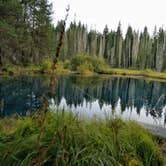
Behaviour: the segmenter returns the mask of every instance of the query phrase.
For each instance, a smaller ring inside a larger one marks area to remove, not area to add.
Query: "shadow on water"
[[[0,116],[3,117],[16,113],[24,117],[30,111],[36,111],[41,105],[40,101],[40,97],[45,94],[49,100],[51,109],[57,106],[75,111],[81,114],[84,114],[90,116],[96,115],[101,117],[104,116],[105,112],[113,114],[113,113],[124,118],[131,119],[152,124],[162,125],[166,124],[166,83],[154,82],[146,82],[145,80],[141,80],[130,78],[120,78],[115,77],[111,78],[98,76],[91,77],[71,76],[24,76],[20,77],[4,77],[0,78]]]

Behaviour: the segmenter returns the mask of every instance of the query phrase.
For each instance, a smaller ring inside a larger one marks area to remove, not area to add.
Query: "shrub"
[[[94,68],[92,64],[90,63],[92,62],[86,62],[88,63],[84,63],[78,66],[77,67],[76,71],[81,74],[82,74],[86,71],[90,71],[93,72],[94,70]]]
[[[84,63],[88,62],[88,59],[90,59],[90,57],[86,55],[78,55],[80,56],[76,56],[71,59],[71,64],[72,70],[77,70],[77,67],[83,64]]]
[[[71,66],[71,62],[68,60],[66,60],[63,65],[64,69],[71,69],[72,67]]]
[[[11,65],[7,64],[3,66],[1,70],[3,70],[1,71],[7,74],[12,75],[15,73],[17,73],[17,67],[13,65]]]
[[[90,71],[99,72],[102,70],[102,71],[108,69],[108,66],[104,60],[105,59],[96,56],[84,55],[78,55],[71,59],[71,69],[74,70],[78,70],[78,68],[82,68],[80,69],[84,68],[84,70],[86,69]]]
[[[58,64],[57,67],[56,72],[60,74],[69,74],[70,71],[68,69],[64,68],[62,64]]]
[[[52,61],[49,59],[45,59],[41,65],[41,70],[44,72],[50,70],[52,66]]]

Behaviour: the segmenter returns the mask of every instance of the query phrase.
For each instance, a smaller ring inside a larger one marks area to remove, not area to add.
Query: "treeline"
[[[104,28],[103,33],[98,32],[95,30],[88,31],[88,27],[80,23],[77,24],[74,20],[66,30],[64,37],[63,47],[60,53],[60,59],[63,60],[69,59],[79,54],[96,55],[105,59],[111,67],[122,68],[147,69],[153,69],[159,71],[166,71],[166,33],[162,27],[157,32],[156,27],[153,35],[149,35],[147,27],[145,27],[143,32],[140,33],[134,30],[129,26],[125,36],[122,35],[121,24],[119,24],[116,31],[109,30],[107,26]],[[51,5],[48,0],[0,0],[0,65],[9,63],[17,65],[39,64],[44,59],[48,57],[53,58],[55,56],[56,48],[58,44],[63,21],[61,21],[54,26],[51,19],[52,9]]]
[[[67,59],[79,54],[83,54],[96,55],[105,59],[109,63],[111,67],[122,68],[149,69],[153,69],[159,71],[166,71],[166,33],[162,27],[157,33],[156,27],[153,36],[149,35],[147,27],[145,27],[143,32],[140,33],[134,30],[133,30],[131,26],[128,27],[125,37],[123,37],[120,23],[116,31],[110,31],[106,25],[102,34],[94,30],[88,31],[86,26],[80,23],[76,24],[75,22],[70,24],[70,27],[66,30],[65,43],[61,53],[61,59]],[[61,22],[60,21],[56,28],[57,32],[60,26]]]
[[[51,8],[51,4],[49,4],[48,0],[0,0],[0,63],[1,65],[5,63],[10,63],[18,65],[24,65],[32,63],[40,63],[42,59],[47,56],[51,55],[51,48],[53,48],[52,44],[55,43],[52,38],[53,32],[53,26],[51,22],[51,15],[52,11]]]

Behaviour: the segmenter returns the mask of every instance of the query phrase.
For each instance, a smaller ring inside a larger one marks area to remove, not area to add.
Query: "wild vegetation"
[[[107,116],[105,120],[95,119],[88,120],[90,119],[81,118],[69,112],[65,112],[62,110],[57,110],[54,112],[40,110],[40,113],[35,114],[22,118],[17,116],[0,120],[0,163],[4,165],[28,165],[26,166],[35,165],[102,165],[115,166],[119,165],[134,166],[155,166],[164,165],[164,159],[160,151],[154,138],[145,130],[133,122],[125,122],[117,118],[113,119]]]
[[[117,29],[118,30],[109,30],[107,26],[104,29],[102,33],[92,29],[89,31],[85,25],[73,21],[67,29],[65,29],[65,20],[60,22],[55,26],[52,21],[52,10],[51,5],[48,0],[0,0],[0,66],[6,65],[10,64],[20,66],[34,65],[42,63],[46,59],[54,59],[56,55],[56,51],[58,47],[58,56],[59,60],[70,60],[78,55],[88,55],[92,58],[104,59],[111,68],[133,69],[142,70],[151,69],[155,71],[162,72],[166,71],[166,34],[163,28],[155,29],[152,37],[148,32],[147,26],[144,31],[139,33],[130,26],[128,28],[126,35],[123,36],[120,22]],[[85,64],[78,69],[82,72],[83,68],[87,68],[87,72],[91,66]],[[64,37],[64,41],[58,41]]]
[[[67,29],[65,29],[66,21],[68,13],[63,21],[59,21],[57,25],[53,25],[52,18],[52,7],[48,0],[0,0],[0,74],[11,74],[58,73],[68,73],[71,71],[81,74],[90,75],[94,73],[107,74],[134,75],[166,79],[166,74],[159,74],[158,72],[166,72],[166,34],[163,28],[157,29],[155,28],[153,36],[150,35],[146,26],[143,32],[139,33],[134,30],[129,26],[125,37],[123,36],[120,22],[116,31],[110,31],[106,25],[102,33],[92,29],[89,31],[85,25],[73,21]],[[47,109],[48,105],[47,101],[43,101],[43,106],[37,113],[24,117],[15,116],[0,119],[0,164],[7,165],[72,165],[111,165],[119,166],[123,165],[130,166],[149,166],[164,165],[164,158],[159,149],[156,140],[144,129],[133,122],[125,122],[117,118],[113,119],[107,115],[105,120],[97,119],[85,119],[64,110],[57,110],[53,113]],[[53,77],[50,83],[54,92],[56,83]],[[5,100],[1,100],[2,106]]]
[[[77,55],[70,60],[67,60],[60,64],[61,67],[67,70],[66,71],[75,71],[80,74],[85,75],[90,75],[95,73],[102,74],[120,75],[135,76],[149,77],[155,79],[161,79],[165,80],[166,78],[166,73],[157,72],[157,71],[149,69],[144,70],[140,70],[132,69],[133,68],[126,69],[110,68],[110,67],[103,58],[98,57],[96,56],[82,55]]]
[[[68,60],[63,63],[63,67],[66,69],[73,71],[76,71],[77,73],[84,74],[87,72],[91,72],[94,73],[92,72],[98,73],[103,70],[104,71],[109,68],[108,64],[105,62],[103,58],[100,58],[96,56],[83,55],[79,55],[74,57],[69,61],[70,60]]]
[[[129,26],[125,37],[123,37],[121,28],[121,24],[118,25],[117,31],[109,30],[107,26],[104,28],[103,33],[98,32],[94,30],[88,31],[85,25],[83,25],[80,23],[73,22],[70,26],[66,31],[65,39],[65,43],[61,52],[61,58],[64,59],[70,59],[70,58],[80,54],[96,55],[98,57],[104,58],[109,65],[113,68],[129,68],[142,70],[147,69],[152,69],[157,71],[162,72],[166,70],[165,61],[166,63],[166,56],[165,52],[166,48],[165,40],[166,36],[164,29],[161,27],[157,33],[156,27],[153,36],[149,35],[147,27],[145,27],[143,32],[139,33],[134,30]],[[57,36],[58,34],[58,29],[57,27]],[[61,23],[59,23],[58,27],[59,27]]]

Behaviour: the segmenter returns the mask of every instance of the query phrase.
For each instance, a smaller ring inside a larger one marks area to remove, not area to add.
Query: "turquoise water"
[[[110,77],[99,76],[87,77],[76,76],[30,76],[8,77],[0,77],[0,117],[8,116],[16,113],[22,116],[32,113],[40,107],[41,103],[40,99],[42,95],[46,96],[49,102],[50,109],[54,111],[56,107],[67,109],[77,113],[78,115],[91,117],[96,116],[100,118],[107,116],[120,116],[125,119],[130,119],[150,124],[165,126],[166,120],[166,83],[158,82],[148,82],[144,80],[140,80],[131,78]]]

